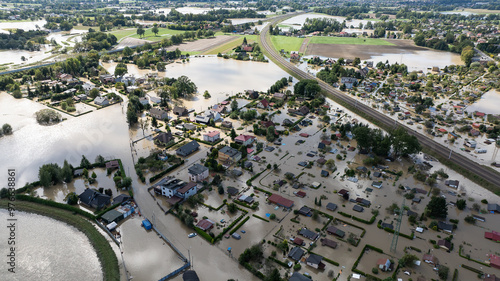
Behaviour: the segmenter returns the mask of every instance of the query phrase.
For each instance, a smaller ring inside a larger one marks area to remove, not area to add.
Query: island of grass
[[[383,39],[368,38],[346,37],[334,37],[316,36],[312,37],[310,43],[313,44],[332,44],[355,45],[380,45],[393,46],[394,44]]]
[[[297,52],[299,51],[305,38],[292,37],[286,36],[271,36],[271,41],[273,45],[276,50],[281,51],[282,49],[286,52],[296,51]]]
[[[114,251],[104,236],[100,234],[98,230],[85,218],[70,211],[45,205],[39,204],[39,203],[16,200],[16,210],[30,213],[34,213],[52,218],[63,222],[76,228],[87,236],[91,244],[95,250],[99,259],[103,273],[103,279],[107,281],[116,281],[120,280],[120,275],[118,261]],[[4,199],[0,200],[0,208],[7,209],[9,201]]]

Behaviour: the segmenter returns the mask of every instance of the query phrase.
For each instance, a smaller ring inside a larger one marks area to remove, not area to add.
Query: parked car
[[[192,238],[197,236],[197,233],[190,233],[188,236],[188,238]]]

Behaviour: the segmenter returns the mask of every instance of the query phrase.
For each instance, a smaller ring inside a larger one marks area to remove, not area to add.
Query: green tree
[[[145,31],[142,26],[139,26],[137,29],[137,33],[141,38],[145,33]]]
[[[441,265],[440,266],[438,270],[438,273],[439,277],[443,280],[447,280],[449,272],[449,268],[447,266]]]
[[[196,85],[186,76],[180,76],[173,84],[173,86],[176,90],[176,95],[179,97],[185,97],[190,96],[196,93],[197,89]]]
[[[421,150],[421,146],[418,141],[418,140],[415,136],[409,135],[407,131],[403,127],[399,127],[391,132],[391,140],[394,151],[396,155],[400,155],[405,156],[419,152]]]
[[[359,57],[355,57],[355,59],[353,61],[353,66],[355,66],[355,67],[359,65],[361,62],[360,58]]]
[[[462,199],[458,199],[460,200],[457,200],[456,205],[459,210],[464,210],[466,207],[466,200]]]
[[[274,213],[270,214],[270,217],[268,217],[272,220],[276,219],[276,215]]]
[[[133,50],[129,47],[128,46],[124,48],[122,52],[122,55],[126,57],[128,57],[132,55],[133,54]]]
[[[399,265],[402,267],[412,267],[414,266],[414,262],[418,260],[418,257],[414,255],[410,254],[405,254],[399,261]]]
[[[275,268],[271,271],[271,273],[263,280],[268,281],[282,281],[279,270]]]
[[[224,189],[221,184],[220,186],[219,184],[218,189],[218,193],[221,195],[225,194],[224,193]]]
[[[12,134],[13,130],[11,125],[7,123],[5,123],[4,125],[3,123],[2,130],[3,134],[8,135]]]
[[[432,218],[446,218],[447,214],[447,212],[446,199],[441,197],[432,197],[426,208],[426,215]]]
[[[234,99],[233,101],[232,99],[231,106],[230,104],[231,110],[232,112],[237,111],[238,107],[238,103],[236,99]]]
[[[235,203],[230,203],[230,205],[229,203],[227,207],[229,212],[229,213],[233,214],[237,212],[237,207]]]
[[[267,141],[272,142],[275,140],[275,127],[273,126],[271,126],[267,128],[266,139]]]
[[[121,76],[127,73],[128,71],[127,65],[123,63],[118,63],[116,67],[115,68],[114,75],[117,76]]]
[[[358,145],[362,148],[368,149],[371,148],[373,135],[371,131],[373,131],[371,129],[365,126],[358,126],[353,130],[354,138],[357,142]]]
[[[61,170],[61,175],[64,181],[64,182],[68,183],[72,181],[73,177],[73,174],[72,169],[67,160],[65,160],[63,166]]]
[[[153,34],[154,33],[156,37],[159,31],[158,27],[159,26],[155,23],[152,28],[151,30]]]
[[[474,51],[473,47],[469,46],[463,48],[461,53],[461,57],[462,61],[466,64],[467,67],[469,67],[472,61],[472,59],[474,55]]]
[[[211,97],[210,92],[209,94],[208,90],[205,90],[204,95],[203,95],[205,99],[207,99]]]
[[[76,205],[78,202],[78,197],[75,192],[71,192],[66,198],[67,198],[67,204],[72,205]]]
[[[82,154],[82,158],[80,163],[80,167],[83,168],[87,168],[87,169],[91,168],[91,164],[89,160],[83,155]]]
[[[235,132],[234,128],[232,128],[230,133],[230,137],[234,142],[234,140],[237,136],[236,132]]]
[[[61,169],[56,163],[52,163],[50,164],[46,164],[42,165],[39,169],[39,177],[40,185],[46,188],[47,188],[52,184],[56,184],[61,182],[62,180]]]

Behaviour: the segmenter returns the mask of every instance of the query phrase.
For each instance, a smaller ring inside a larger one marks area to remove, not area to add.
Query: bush
[[[298,263],[296,264],[295,264],[293,268],[295,271],[299,271],[301,269],[301,265]]]
[[[374,274],[378,274],[379,272],[378,268],[372,268],[372,273]]]

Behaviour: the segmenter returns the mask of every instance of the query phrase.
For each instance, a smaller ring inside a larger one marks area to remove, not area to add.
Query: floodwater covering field
[[[16,212],[15,215],[17,220],[16,241],[16,273],[12,274],[7,272],[8,266],[6,262],[2,262],[0,266],[0,270],[2,270],[2,280],[33,280],[34,278],[38,280],[68,280],[72,277],[78,276],[77,280],[103,280],[100,264],[96,253],[86,236],[75,228],[53,219],[35,214],[30,214],[22,212]],[[7,222],[8,213],[5,209],[0,209],[0,219]],[[0,231],[1,237],[7,238],[9,235],[8,228],[2,227]],[[7,254],[7,244],[3,245],[1,253],[4,258]]]
[[[500,112],[499,108],[500,106],[500,93],[495,90],[491,90],[483,94],[481,98],[473,104],[471,105],[466,108],[467,112],[472,112],[470,113],[477,111],[482,112],[488,114],[499,114]]]

